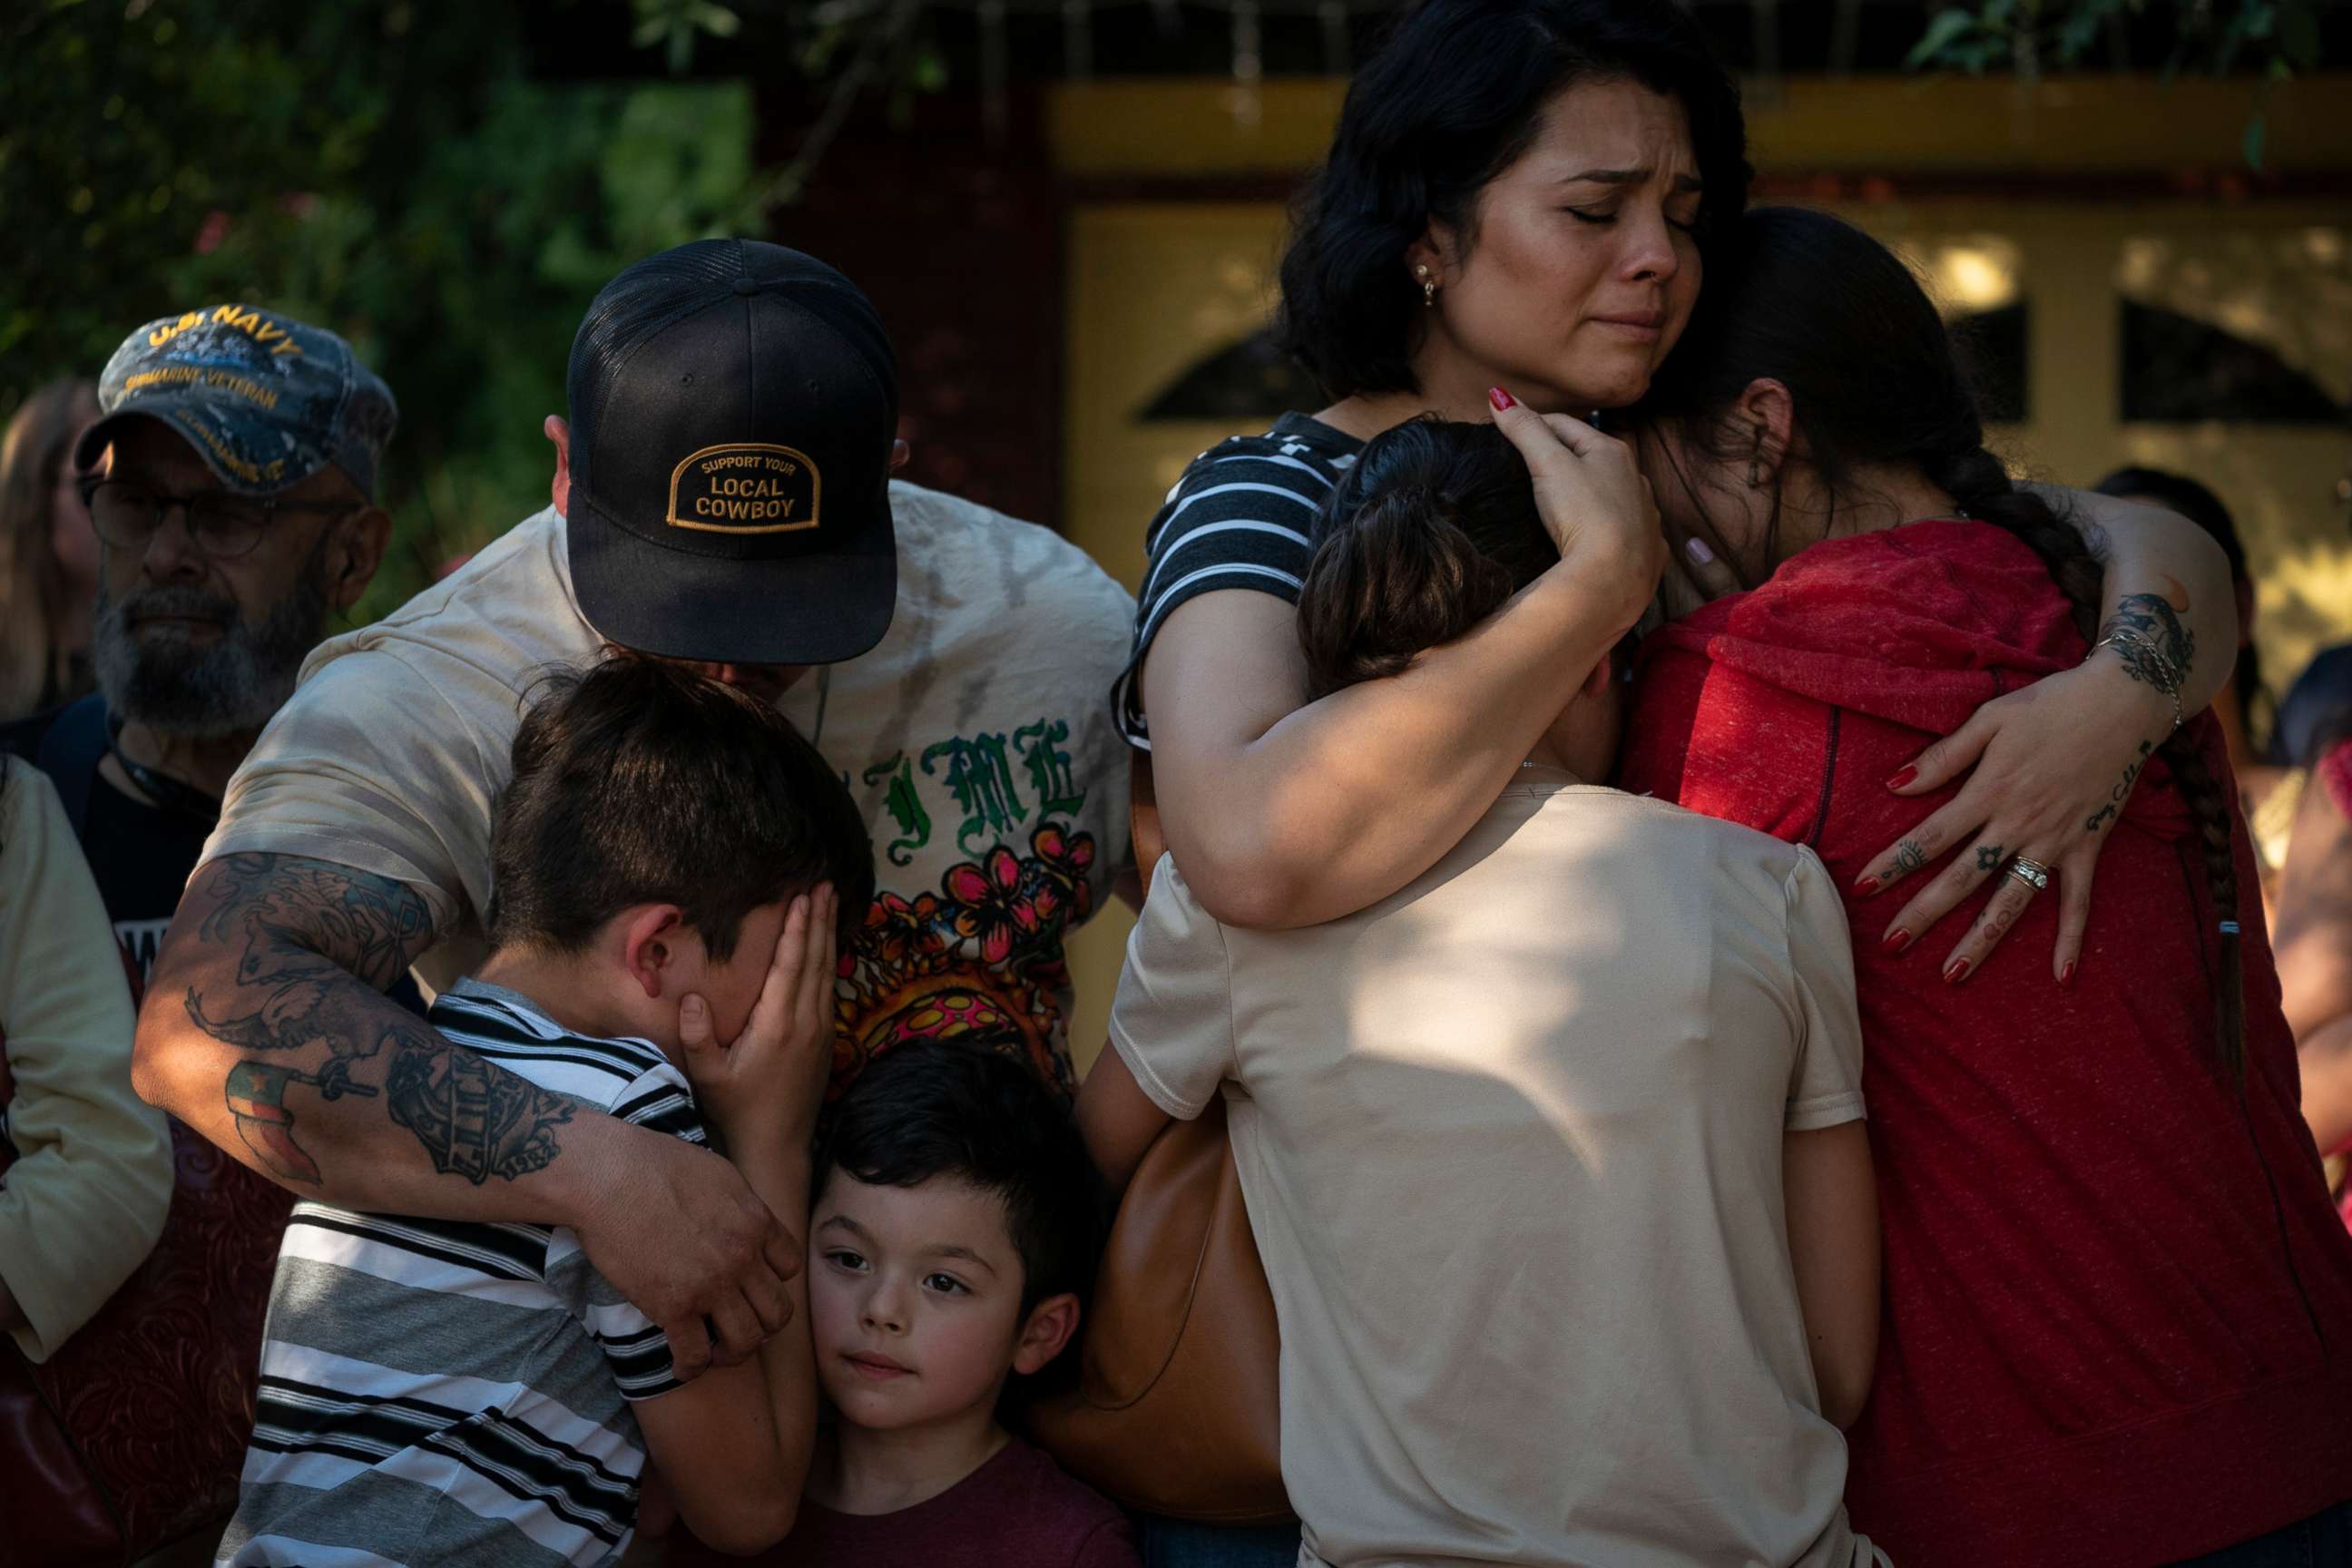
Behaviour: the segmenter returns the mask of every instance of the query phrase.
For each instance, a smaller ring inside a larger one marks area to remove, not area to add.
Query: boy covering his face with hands
[[[803,1281],[793,1281],[790,1322],[778,1326],[752,1360],[678,1384],[664,1334],[595,1273],[569,1228],[366,1215],[305,1202],[291,1215],[274,1279],[258,1413],[221,1563],[603,1562],[621,1552],[635,1527],[639,1479],[650,1453],[696,1533],[732,1553],[771,1545],[792,1530],[816,1425],[817,1385]],[[436,1002],[436,1027],[539,1090],[703,1144],[707,1117],[755,1194],[780,1215],[807,1212],[809,1146],[831,1063],[833,964],[840,910],[864,910],[872,896],[871,843],[839,777],[770,705],[651,659],[619,656],[544,695],[520,728],[493,839],[492,957]],[[395,1072],[383,1087],[394,1117],[473,1119],[496,1135],[533,1126],[455,1050],[424,1072]],[[231,1079],[241,1132],[268,1140],[286,1070],[260,1057]]]

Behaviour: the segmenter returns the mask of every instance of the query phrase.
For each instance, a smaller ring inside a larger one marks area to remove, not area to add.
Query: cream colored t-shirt
[[[141,1101],[130,1083],[134,1012],[115,936],[69,820],[47,773],[0,754],[0,1058],[12,1089],[0,1097],[0,1141],[16,1157],[0,1174],[0,1277],[26,1321],[12,1331],[16,1347],[36,1363],[48,1361],[143,1262],[162,1234],[174,1184],[172,1142],[163,1114]]]
[[[888,633],[871,652],[797,682],[779,705],[843,774],[874,832],[878,895],[839,989],[840,1073],[904,1038],[947,1035],[1021,1053],[1068,1080],[1064,935],[1099,907],[1128,853],[1129,750],[1117,733],[1106,695],[1126,659],[1133,601],[1082,552],[1053,531],[901,481],[891,486],[899,561],[899,596]],[[447,579],[379,622],[323,644],[232,782],[205,858],[250,850],[314,858],[405,882],[427,900],[437,942],[417,970],[437,990],[479,965],[490,887],[489,829],[527,694],[541,672],[597,658],[603,641],[581,614],[569,577],[563,518],[551,509],[524,521]]]
[[[1530,769],[1437,868],[1381,905],[1323,927],[1267,933],[1225,927],[1203,912],[1171,861],[1160,862],[1117,994],[1110,1037],[1149,1097],[1175,1117],[1192,1118],[1223,1085],[1243,1191],[1278,1308],[1283,1470],[1312,1556],[1339,1566],[1505,1562],[1613,1568],[1868,1563],[1843,1509],[1845,1443],[1821,1414],[1785,1237],[1781,1135],[1860,1119],[1862,1056],[1846,923],[1825,869],[1811,851],[1664,804]]]

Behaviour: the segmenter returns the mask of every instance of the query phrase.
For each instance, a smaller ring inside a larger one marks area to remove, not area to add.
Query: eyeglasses
[[[187,531],[199,549],[215,559],[233,559],[251,551],[280,513],[334,515],[361,510],[362,503],[344,501],[302,501],[274,499],[248,500],[213,490],[182,497],[163,494],[139,479],[89,477],[80,480],[80,493],[100,540],[117,548],[143,552],[162,526],[166,514],[176,506],[183,510]]]

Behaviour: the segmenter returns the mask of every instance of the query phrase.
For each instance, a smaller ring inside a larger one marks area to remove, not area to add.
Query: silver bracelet
[[[2149,637],[2139,632],[2120,629],[2095,643],[2085,657],[2085,664],[2100,648],[2114,647],[2121,659],[2126,647],[2137,655],[2138,668],[2146,674],[2148,682],[2170,700],[2174,710],[2173,731],[2177,734],[2185,721],[2179,693],[2186,674]]]

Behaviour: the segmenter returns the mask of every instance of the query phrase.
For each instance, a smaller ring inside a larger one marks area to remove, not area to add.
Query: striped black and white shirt
[[[218,1564],[361,1568],[418,1568],[447,1563],[530,1568],[616,1562],[634,1531],[645,1445],[627,1404],[677,1389],[667,1338],[591,1268],[569,1228],[369,1215],[306,1202],[293,1207],[276,1267],[263,1348],[257,1421],[243,1468],[238,1509],[215,1556]],[[523,1078],[629,1121],[702,1144],[705,1134],[685,1078],[651,1042],[571,1035],[515,993],[466,980],[437,999],[429,1018],[446,1037]],[[447,1086],[461,1117],[467,1090],[461,1078]]]
[[[1147,531],[1148,568],[1137,607],[1137,626],[1130,659],[1113,690],[1121,733],[1136,748],[1150,749],[1138,672],[1160,626],[1178,605],[1202,594],[1226,589],[1255,590],[1297,604],[1313,552],[1314,521],[1326,498],[1361,450],[1363,443],[1305,415],[1290,412],[1265,434],[1229,438],[1194,459],[1170,492]]]

